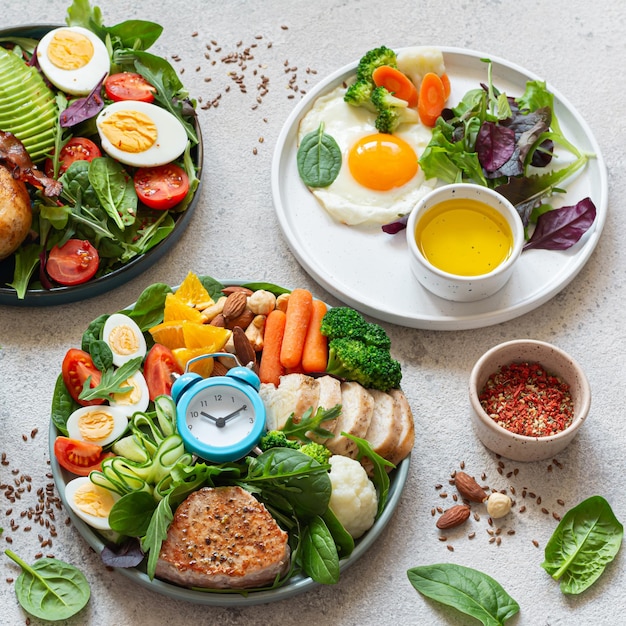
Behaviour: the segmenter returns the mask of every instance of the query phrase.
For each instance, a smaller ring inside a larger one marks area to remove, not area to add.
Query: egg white
[[[147,349],[145,338],[139,327],[133,319],[126,315],[121,313],[116,313],[109,316],[105,322],[102,333],[102,340],[106,342],[113,354],[113,364],[119,367],[135,357],[145,357]],[[122,350],[118,347],[112,335],[115,331],[126,333],[133,337],[137,349],[131,350]]]
[[[116,407],[124,411],[128,419],[136,412],[143,412],[147,410],[149,403],[149,392],[146,380],[141,372],[137,370],[126,382],[122,384],[122,388],[128,386],[133,387],[133,391],[126,394],[113,394],[109,402],[110,406]]]
[[[81,27],[74,26],[58,28],[48,32],[40,41],[37,46],[37,61],[43,73],[53,85],[67,94],[80,96],[89,94],[98,83],[110,72],[110,58],[106,47],[102,40],[89,30]],[[86,65],[76,69],[68,70],[56,66],[50,59],[48,55],[48,48],[55,35],[60,31],[73,31],[81,34],[88,38],[93,46],[93,55]]]
[[[163,165],[177,159],[184,151],[187,144],[187,137],[185,129],[181,123],[174,115],[154,104],[136,101],[123,101],[112,103],[103,109],[95,120],[99,132],[102,148],[108,155],[122,163],[136,167],[149,167]],[[107,138],[102,129],[103,122],[113,114],[122,111],[128,111],[141,113],[151,118],[157,129],[157,137],[155,143],[144,151],[135,153],[123,150],[116,146]]]
[[[112,443],[124,434],[128,426],[128,418],[125,410],[119,407],[115,407],[104,405],[96,405],[82,407],[73,412],[68,419],[66,425],[69,437],[73,439],[83,441],[104,447]],[[97,412],[107,414],[107,420],[112,426],[111,433],[102,437],[86,438],[81,432],[79,426],[80,420],[90,413]]]
[[[100,497],[108,499],[112,498],[113,502],[117,502],[120,498],[120,495],[92,483],[88,477],[78,477],[68,482],[65,487],[65,498],[68,505],[77,516],[90,526],[99,530],[111,530],[107,514],[106,518],[91,514],[81,508],[76,501],[76,494],[79,489],[85,486],[91,491]]]
[[[355,107],[344,102],[345,87],[341,86],[318,98],[302,120],[299,127],[299,143],[305,135],[318,129],[320,123],[324,123],[324,132],[334,138],[342,152],[342,164],[339,174],[332,184],[324,188],[312,188],[311,191],[332,217],[341,222],[349,225],[368,224],[384,224],[410,212],[418,200],[435,186],[435,179],[428,181],[420,169],[414,177],[404,185],[385,191],[372,190],[363,186],[354,179],[348,166],[348,154],[351,148],[360,138],[377,133],[374,123],[377,115],[362,107]],[[420,123],[412,124],[407,123],[402,125],[393,134],[407,142],[419,158],[431,139],[431,131]]]

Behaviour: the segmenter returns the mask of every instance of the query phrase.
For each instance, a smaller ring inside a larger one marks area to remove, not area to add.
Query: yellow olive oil
[[[462,198],[454,198],[437,203],[421,217],[417,224],[415,234],[417,244],[422,253],[431,264],[441,270],[452,274],[464,276],[476,276],[488,273],[495,269],[510,256],[513,246],[513,235],[507,220],[493,208],[478,200]]]

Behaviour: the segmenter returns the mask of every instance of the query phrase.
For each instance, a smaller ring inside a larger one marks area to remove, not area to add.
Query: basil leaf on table
[[[592,496],[571,509],[565,514],[545,547],[545,559],[541,566],[556,580],[561,580],[560,585],[561,591],[566,594],[578,594],[590,587],[599,577],[610,562],[614,559],[620,548],[624,531],[623,526],[617,519],[607,501],[600,496]]]
[[[501,626],[520,610],[519,604],[507,593],[499,583],[489,576],[478,570],[454,564],[437,564],[417,567],[408,570],[407,575],[413,587],[423,595],[441,603],[452,607],[479,620],[485,626]]]
[[[317,130],[311,132],[304,136],[297,152],[297,164],[300,177],[305,184],[310,187],[327,187],[335,180],[340,170],[342,158],[340,149],[333,137],[324,133],[324,125],[322,122]]]
[[[90,597],[90,588],[87,580],[80,570],[69,564],[53,558],[44,558],[37,560],[31,567],[10,550],[6,550],[5,554],[21,567],[22,571],[15,583],[15,591],[19,604],[30,614],[41,619],[53,621],[68,619],[79,612],[87,603]]]

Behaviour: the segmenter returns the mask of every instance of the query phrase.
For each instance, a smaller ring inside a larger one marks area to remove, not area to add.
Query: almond
[[[455,476],[455,485],[457,489],[462,497],[473,502],[482,503],[489,497],[482,487],[478,484],[474,478],[463,472],[457,472]]]
[[[256,316],[250,309],[245,309],[242,314],[234,318],[225,319],[225,325],[227,329],[233,330],[237,326],[238,326],[244,329],[247,328],[254,318]]]
[[[236,291],[227,296],[222,313],[225,319],[226,323],[242,315],[247,307],[247,295],[241,291]]]
[[[455,505],[443,513],[436,523],[437,528],[442,530],[452,528],[462,524],[470,517],[470,508],[465,505]]]
[[[209,323],[211,325],[224,328],[226,324],[224,317],[222,313],[218,313]]]
[[[251,289],[241,286],[234,285],[226,287],[221,290],[223,294],[227,296],[237,292],[241,292],[248,296],[252,295],[254,293]]]
[[[247,366],[251,363],[256,366],[256,353],[244,331],[240,326],[233,327],[233,342],[237,358],[242,365]]]

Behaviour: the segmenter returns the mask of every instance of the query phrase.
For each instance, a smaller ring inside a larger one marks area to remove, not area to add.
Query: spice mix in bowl
[[[502,343],[490,349],[477,361],[470,375],[469,391],[472,419],[475,430],[482,443],[494,452],[515,461],[533,461],[551,458],[560,452],[572,441],[588,415],[591,401],[591,393],[588,381],[581,367],[572,357],[556,346],[538,340],[522,339]]]

